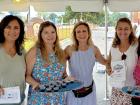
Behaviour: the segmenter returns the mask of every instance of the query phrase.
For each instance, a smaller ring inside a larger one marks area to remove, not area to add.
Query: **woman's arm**
[[[68,77],[66,70],[66,66],[62,77],[64,79]]]
[[[36,48],[35,47],[33,48],[27,53],[26,58],[26,82],[30,84],[31,85],[33,89],[35,89],[39,87],[39,82],[38,82],[32,78],[32,70],[36,60]]]
[[[4,95],[4,90],[0,84],[0,96],[3,95]]]
[[[103,56],[100,51],[98,47],[94,46],[93,46],[95,54],[96,60],[100,63],[104,65],[108,64],[107,63],[107,61]]]
[[[107,58],[106,71],[108,75],[111,75],[112,74],[111,63],[111,53],[110,51],[108,58]]]
[[[65,54],[66,60],[69,60],[72,53],[73,49],[71,45],[70,45],[66,47],[64,51],[65,51]],[[71,76],[68,75],[66,70],[65,68],[64,77],[65,81],[71,81],[75,80],[75,78]],[[66,66],[67,68],[67,64],[66,62]]]
[[[70,45],[68,46],[64,49],[66,61],[67,60],[70,58],[71,49],[71,46]]]

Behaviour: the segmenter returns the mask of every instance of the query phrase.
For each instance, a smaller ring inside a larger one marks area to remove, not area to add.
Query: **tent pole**
[[[27,17],[28,22],[28,24],[30,20],[30,16],[31,10],[30,5],[29,5]]]
[[[108,0],[104,0],[104,5],[105,19],[105,58],[107,58],[107,39],[108,25],[108,21],[107,23],[108,17],[108,12],[107,8]],[[108,85],[108,76],[106,72],[105,74],[106,87],[105,92],[105,96],[104,100],[109,100],[109,96]]]
[[[30,21],[31,11],[31,7],[30,0],[28,0],[29,5],[28,6],[30,7],[28,7],[27,20],[29,24]]]

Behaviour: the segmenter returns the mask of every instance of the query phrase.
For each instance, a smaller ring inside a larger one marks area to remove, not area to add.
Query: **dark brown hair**
[[[14,20],[15,20],[19,23],[20,27],[20,31],[19,36],[15,42],[16,49],[16,53],[19,55],[22,55],[22,51],[23,47],[22,45],[24,41],[24,36],[25,32],[24,27],[24,23],[23,22],[19,17],[11,15],[8,15],[6,16],[1,20],[0,25],[0,43],[4,43],[5,42],[4,31],[4,30],[9,23]]]

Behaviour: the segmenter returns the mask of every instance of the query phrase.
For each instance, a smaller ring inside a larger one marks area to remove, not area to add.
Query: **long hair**
[[[135,43],[137,40],[136,36],[134,34],[131,22],[128,18],[120,18],[117,22],[115,29],[117,29],[119,23],[122,22],[129,24],[131,31],[130,35],[129,36],[129,41],[130,45],[136,44]],[[114,47],[114,48],[118,46],[118,44],[119,46],[121,42],[117,34],[117,32],[115,32],[115,36],[113,40],[112,47]]]
[[[140,35],[138,38],[138,45],[137,52],[139,58],[140,55]]]
[[[87,42],[88,46],[94,45],[93,44],[93,42],[91,36],[91,31],[89,25],[85,22],[79,21],[81,22],[79,22],[76,24],[75,25],[72,33],[73,43],[74,50],[78,51],[76,50],[78,50],[79,43],[76,37],[76,31],[77,27],[80,27],[78,26],[83,25],[87,27],[89,37],[88,35],[88,39]]]
[[[56,39],[54,43],[54,48],[53,48],[55,53],[57,57],[60,62],[60,63],[65,64],[65,62],[64,51],[60,48],[58,34],[57,33],[57,29],[55,25],[51,22],[50,21],[46,21],[42,23],[41,24],[39,28],[38,37],[37,47],[39,47],[40,48],[43,59],[47,61],[49,64],[50,62],[48,58],[48,52],[45,47],[45,44],[42,38],[42,35],[41,35],[44,28],[47,27],[51,26],[55,29],[56,35]]]
[[[21,51],[23,48],[22,43],[23,45],[24,40],[24,36],[25,32],[24,27],[24,23],[23,22],[19,17],[11,15],[8,15],[6,16],[1,20],[0,25],[0,42],[1,44],[5,42],[4,31],[4,30],[9,23],[14,20],[15,20],[19,23],[20,27],[20,32],[19,36],[15,42],[16,49],[16,53],[19,55],[22,55],[22,51]]]

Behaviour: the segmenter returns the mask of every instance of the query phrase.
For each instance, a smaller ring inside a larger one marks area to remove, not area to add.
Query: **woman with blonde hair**
[[[37,92],[37,90],[41,85],[46,84],[50,81],[61,80],[65,73],[65,59],[63,50],[60,48],[59,43],[56,26],[51,22],[47,21],[44,21],[40,26],[38,36],[38,41],[36,45],[29,51],[26,57],[27,68],[26,79],[30,86],[29,88],[28,101],[28,105],[64,105],[64,93],[55,92],[53,93],[48,93],[44,92],[44,93]]]
[[[96,105],[96,92],[95,81],[94,83],[92,72],[93,74],[93,68],[97,59],[101,64],[106,64],[106,60],[104,58],[101,54],[98,48],[93,44],[92,39],[91,33],[89,25],[85,22],[79,22],[74,26],[73,33],[73,44],[68,46],[65,50],[67,59],[68,59],[69,65],[69,69],[70,75],[74,77],[77,80],[81,81],[83,84],[82,86],[77,89],[67,93],[66,101],[66,105]]]

